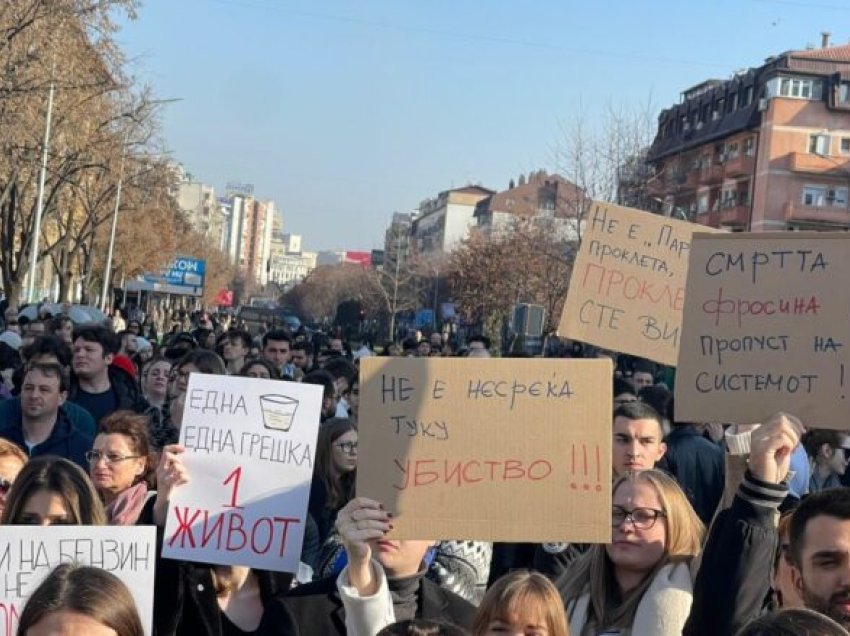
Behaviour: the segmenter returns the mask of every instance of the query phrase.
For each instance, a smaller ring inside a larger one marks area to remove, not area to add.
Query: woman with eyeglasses
[[[110,525],[136,525],[146,503],[152,494],[149,490],[152,476],[152,466],[148,436],[148,418],[129,411],[119,411],[101,420],[92,450],[86,453],[91,479],[104,505]]]
[[[624,473],[614,484],[612,515],[613,541],[607,545],[596,545],[576,560],[558,583],[567,611],[572,636],[595,636],[599,634],[652,634],[656,636],[679,636],[690,612],[693,586],[691,563],[700,550],[704,527],[683,492],[672,478],[657,470]]]
[[[319,430],[317,445],[314,475],[311,488],[308,510],[317,526],[319,545],[323,544],[333,530],[337,514],[353,497],[356,476],[358,432],[356,424],[349,419],[331,418],[322,424]]]
[[[71,461],[54,456],[40,456],[31,459],[19,473],[6,497],[6,504],[0,521],[1,525],[107,525],[106,515],[99,497],[86,473]]]

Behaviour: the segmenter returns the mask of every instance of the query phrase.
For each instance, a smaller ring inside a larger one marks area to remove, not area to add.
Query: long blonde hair
[[[672,478],[657,469],[637,472],[627,472],[614,483],[613,492],[626,482],[633,484],[648,483],[656,489],[666,520],[666,538],[664,554],[639,585],[624,595],[620,593],[614,574],[615,567],[608,556],[605,545],[596,545],[574,562],[573,566],[559,580],[557,584],[567,608],[584,594],[589,593],[587,620],[581,634],[591,634],[603,629],[627,629],[632,626],[639,602],[661,568],[670,563],[688,562],[699,553],[705,529],[682,490]]]
[[[476,613],[471,632],[473,636],[480,636],[486,633],[491,622],[496,619],[509,623],[517,616],[534,618],[544,623],[549,636],[568,636],[569,632],[565,617],[564,606],[555,586],[542,574],[525,570],[518,570],[502,576],[492,585],[485,595]]]

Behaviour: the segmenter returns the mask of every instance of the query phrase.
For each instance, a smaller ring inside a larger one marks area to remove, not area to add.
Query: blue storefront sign
[[[203,295],[205,276],[205,260],[189,258],[177,257],[169,268],[158,274],[146,272],[143,276],[143,281],[153,286],[152,291],[175,294],[198,296]]]

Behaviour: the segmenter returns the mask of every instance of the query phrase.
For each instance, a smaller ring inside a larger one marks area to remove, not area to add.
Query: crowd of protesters
[[[457,348],[440,332],[373,347],[363,339],[273,327],[253,335],[229,315],[177,312],[168,325],[131,307],[125,319],[117,310],[108,324],[74,324],[65,313],[24,318],[16,309],[6,309],[0,345],[0,523],[50,525],[156,525],[162,534],[171,494],[190,480],[179,441],[185,395],[191,374],[231,375],[317,384],[323,388],[322,410],[300,569],[294,575],[158,558],[154,593],[155,634],[215,635],[260,634],[447,634],[549,636],[630,636],[804,634],[848,634],[850,627],[850,497],[846,435],[835,431],[809,430],[791,414],[766,413],[763,424],[733,426],[676,420],[672,392],[675,373],[647,361],[572,343],[562,354],[573,357],[612,357],[612,542],[607,545],[488,543],[453,536],[401,541],[387,538],[394,521],[381,502],[356,496],[359,394],[358,364],[372,355],[491,357],[491,341],[479,334]],[[130,593],[119,579],[96,568],[68,564],[56,568],[33,593],[20,615],[19,634],[142,634],[142,627]]]

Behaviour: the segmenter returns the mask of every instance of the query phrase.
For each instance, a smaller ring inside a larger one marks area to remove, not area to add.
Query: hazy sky
[[[850,1],[785,0],[623,0],[617,1],[525,0],[144,0],[138,21],[128,23],[119,35],[139,81],[151,83],[160,98],[183,98],[164,112],[164,136],[176,159],[199,179],[221,190],[227,181],[253,182],[258,196],[275,199],[284,214],[285,231],[303,234],[305,249],[369,249],[383,245],[383,234],[393,211],[408,211],[439,191],[471,182],[502,190],[520,172],[553,167],[553,148],[559,140],[559,122],[571,121],[582,108],[590,119],[607,103],[644,104],[651,99],[658,109],[678,101],[680,91],[710,77],[727,78],[734,70],[759,64],[769,55],[820,43],[820,31],[832,31],[834,43],[850,39]]]

